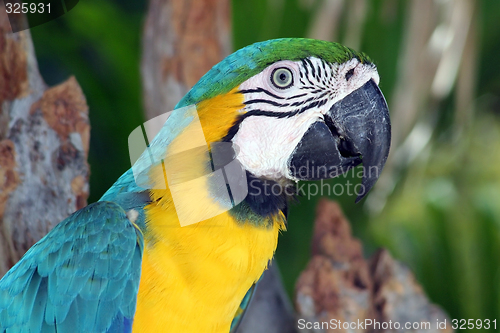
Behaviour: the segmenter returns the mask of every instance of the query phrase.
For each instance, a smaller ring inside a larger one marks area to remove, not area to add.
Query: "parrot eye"
[[[270,78],[272,83],[276,88],[283,89],[289,88],[293,83],[293,75],[290,69],[289,69],[285,67],[281,67],[273,70],[273,71]]]

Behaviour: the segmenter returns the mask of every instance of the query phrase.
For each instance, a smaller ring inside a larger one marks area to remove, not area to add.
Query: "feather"
[[[142,254],[142,235],[129,221],[124,210],[115,203],[99,202],[88,206],[72,215],[58,225],[44,238],[27,252],[25,256],[0,281],[0,293],[3,297],[0,303],[0,330],[28,332],[73,332],[78,327],[84,327],[83,332],[112,332],[114,323],[123,328],[123,315],[132,318],[135,310],[140,274]],[[124,309],[120,307],[122,303],[127,305]],[[124,288],[129,288],[128,292],[124,294]],[[121,317],[117,322],[112,320]]]

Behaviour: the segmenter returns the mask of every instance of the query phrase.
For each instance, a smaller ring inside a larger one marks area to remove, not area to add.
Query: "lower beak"
[[[313,123],[306,132],[297,146],[289,161],[290,175],[299,180],[314,180],[332,178],[344,173],[362,163],[363,169],[362,189],[359,193],[356,202],[358,202],[366,195],[376,182],[384,166],[388,156],[391,138],[391,128],[387,104],[378,86],[372,79],[364,85],[333,105],[325,116],[324,120]]]

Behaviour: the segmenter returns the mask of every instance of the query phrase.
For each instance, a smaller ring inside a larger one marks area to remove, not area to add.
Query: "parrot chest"
[[[228,212],[205,221],[190,226],[180,227],[176,218],[168,211],[155,207],[147,208],[148,231],[145,235],[145,244],[140,285],[134,322],[133,332],[228,332],[232,320],[246,292],[260,277],[274,253],[280,228],[279,223],[274,223],[269,227],[257,227],[250,223],[238,224]]]

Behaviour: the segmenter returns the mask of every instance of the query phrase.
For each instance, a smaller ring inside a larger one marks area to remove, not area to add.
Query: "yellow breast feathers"
[[[276,248],[279,231],[284,228],[284,216],[276,216],[269,227],[260,227],[251,222],[236,221],[230,212],[226,212],[198,223],[181,227],[170,189],[151,190],[152,203],[146,207],[146,219],[145,244],[140,285],[134,322],[133,332],[158,332],[207,333],[214,332],[227,333],[233,318],[245,293],[259,278],[266,267]],[[227,94],[198,104],[198,113],[206,141],[211,142],[220,140],[227,132],[242,105],[242,95],[232,91]],[[180,162],[167,161],[170,172],[179,174],[179,180],[190,179],[205,173],[209,160],[204,152],[186,155]],[[191,210],[209,210],[219,205],[208,193],[209,183],[203,189],[199,187],[189,193]],[[170,144],[169,149],[174,149],[190,140],[192,136],[188,128]],[[153,182],[164,182],[165,168],[160,165],[152,169],[150,176]]]

